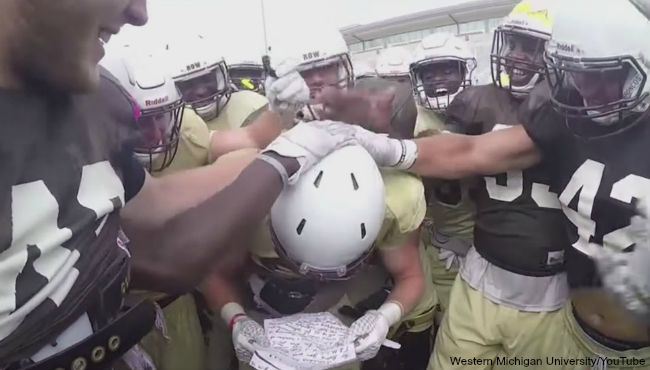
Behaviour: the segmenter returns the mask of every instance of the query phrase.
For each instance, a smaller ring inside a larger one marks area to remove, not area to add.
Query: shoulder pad
[[[426,211],[426,204],[424,196],[424,187],[421,180],[416,176],[402,171],[383,169],[382,174],[385,186],[386,210],[385,223],[388,222],[393,225],[388,229],[397,234],[403,234],[411,232],[417,229],[423,221]]]

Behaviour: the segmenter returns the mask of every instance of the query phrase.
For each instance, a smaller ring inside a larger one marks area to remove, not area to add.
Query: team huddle
[[[54,99],[15,95],[0,88],[0,111],[21,111],[16,122],[29,122],[28,128],[12,123],[18,140],[0,139],[1,165],[7,169],[10,192],[0,198],[0,240],[7,241],[0,256],[0,275],[12,283],[0,290],[0,369],[248,369],[256,351],[271,346],[263,320],[297,314],[329,312],[348,327],[356,358],[346,369],[650,369],[650,209],[650,159],[644,155],[650,135],[650,41],[650,4],[642,0],[522,0],[494,31],[490,60],[491,84],[476,85],[477,59],[465,38],[443,32],[424,36],[412,54],[400,49],[384,49],[372,70],[355,69],[341,32],[324,27],[281,35],[264,59],[227,58],[212,52],[217,42],[199,36],[151,53],[120,45],[101,58],[97,91]],[[126,23],[143,23],[129,4]],[[51,119],[66,130],[37,126]],[[43,79],[36,92],[56,84]],[[39,147],[46,142],[58,144],[49,152]],[[164,196],[171,206],[157,205]],[[49,155],[52,165],[39,162]]]

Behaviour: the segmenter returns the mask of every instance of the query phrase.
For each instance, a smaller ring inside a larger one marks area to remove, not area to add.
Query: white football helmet
[[[285,66],[296,66],[310,89],[312,99],[316,99],[321,90],[326,87],[331,86],[343,89],[353,86],[354,80],[354,73],[347,45],[340,32],[334,27],[323,26],[317,27],[309,27],[309,32],[296,32],[296,28],[292,27],[276,37],[270,48],[271,66],[274,67],[281,64]],[[314,103],[306,107],[299,114],[300,118],[307,120],[317,119],[318,107]]]
[[[418,45],[415,51],[414,60],[410,67],[410,74],[414,97],[417,104],[426,109],[443,113],[458,93],[472,84],[473,73],[478,65],[468,43],[464,40],[454,35],[445,33],[427,35]]]
[[[378,76],[384,78],[400,79],[408,80],[409,76],[409,66],[413,58],[409,51],[402,47],[392,47],[380,50],[375,68]]]
[[[355,81],[357,81],[361,79],[372,77],[377,77],[377,74],[375,68],[373,67],[368,63],[359,63],[354,66],[355,76]]]
[[[382,177],[372,157],[361,146],[347,146],[336,151],[326,157],[301,177],[299,182],[283,191],[272,207],[270,225],[276,250],[279,256],[292,264],[298,273],[320,280],[343,280],[351,277],[370,255],[383,223],[385,209],[384,186]]]
[[[183,100],[173,81],[160,66],[160,59],[150,55],[137,55],[126,53],[122,55],[107,55],[100,63],[115,76],[132,99],[134,104],[134,117],[138,126],[139,139],[134,148],[136,158],[152,172],[161,171],[171,164],[176,154],[178,148],[183,112]]]
[[[567,117],[578,118],[587,118],[600,124],[609,125],[618,123],[628,116],[646,111],[650,103],[650,85],[648,81],[648,73],[650,66],[650,43],[645,39],[650,33],[650,23],[629,1],[587,0],[573,0],[565,3],[558,11],[551,39],[547,47],[546,61],[550,76],[549,82],[552,92],[552,102],[557,110]]]
[[[222,56],[218,56],[214,51],[214,45],[201,35],[196,37],[184,40],[180,43],[168,46],[170,71],[174,81],[182,95],[185,102],[200,116],[206,121],[216,118],[228,102],[232,93],[227,65]]]
[[[266,74],[262,64],[262,55],[257,54],[251,50],[242,51],[233,49],[227,54],[226,59],[230,80],[235,89],[239,91],[245,90],[254,91],[264,95],[264,83],[266,78]]]
[[[545,73],[543,58],[545,44],[550,39],[553,21],[554,1],[550,0],[522,0],[511,12],[494,32],[491,56],[491,70],[493,83],[497,86],[507,89],[514,95],[522,97],[531,92],[538,82],[543,80]]]

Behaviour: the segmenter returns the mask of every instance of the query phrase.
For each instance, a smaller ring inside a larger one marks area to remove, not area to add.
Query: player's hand
[[[354,126],[328,121],[313,121],[309,122],[301,122],[291,129],[285,132],[270,144],[263,152],[274,152],[285,157],[296,158],[300,165],[300,169],[287,179],[289,184],[293,184],[298,180],[299,176],[329,154],[338,149],[355,143],[355,139],[354,135],[355,131]]]
[[[391,90],[378,93],[360,89],[354,89],[344,90],[332,87],[326,87],[319,96],[317,101],[322,107],[319,116],[323,119],[346,122],[352,124],[357,124],[374,132],[381,133],[390,133],[393,110],[392,105],[396,94]]]
[[[266,336],[263,327],[247,316],[242,306],[235,302],[231,302],[224,305],[221,309],[220,315],[226,324],[232,331],[232,340],[236,355],[239,360],[248,364],[257,348],[261,348],[270,347],[270,342]]]
[[[283,119],[283,121],[287,127],[293,125],[296,114],[303,106],[309,103],[310,97],[310,90],[302,77],[297,71],[295,65],[281,64],[275,68],[277,78],[269,76],[265,82],[265,86],[266,96],[269,101],[269,106],[270,110],[279,114]]]
[[[249,363],[256,349],[257,348],[270,347],[270,341],[266,336],[263,327],[253,320],[246,316],[244,316],[235,320],[232,333],[232,339],[237,358],[242,362]]]
[[[596,250],[595,260],[604,286],[625,308],[633,313],[646,324],[650,324],[650,270],[648,266],[650,259],[650,222],[647,202],[640,202],[638,209],[639,215],[632,217],[630,226],[632,238],[635,245],[634,250],[627,253],[611,251],[603,247]]]
[[[378,166],[383,167],[394,167],[400,169],[407,169],[411,167],[417,158],[417,147],[414,141],[410,140],[401,140],[390,138],[384,134],[378,134],[355,125],[355,131],[354,136],[357,143],[366,149],[374,159]]]
[[[400,304],[391,301],[383,304],[378,310],[371,310],[352,324],[348,336],[348,340],[354,344],[358,360],[365,361],[374,358],[377,354],[382,345],[387,338],[390,327],[398,322],[401,318],[403,311]]]

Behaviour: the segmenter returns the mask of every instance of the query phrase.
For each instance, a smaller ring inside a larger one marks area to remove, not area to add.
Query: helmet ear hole
[[[361,231],[361,238],[364,239],[367,233],[366,232],[365,223],[361,223],[360,225]]]
[[[300,235],[301,235],[303,230],[306,223],[306,220],[303,218],[300,222],[296,230],[297,234]]]
[[[355,176],[354,173],[349,174],[351,175],[352,184],[355,191],[359,189],[359,185]]]

